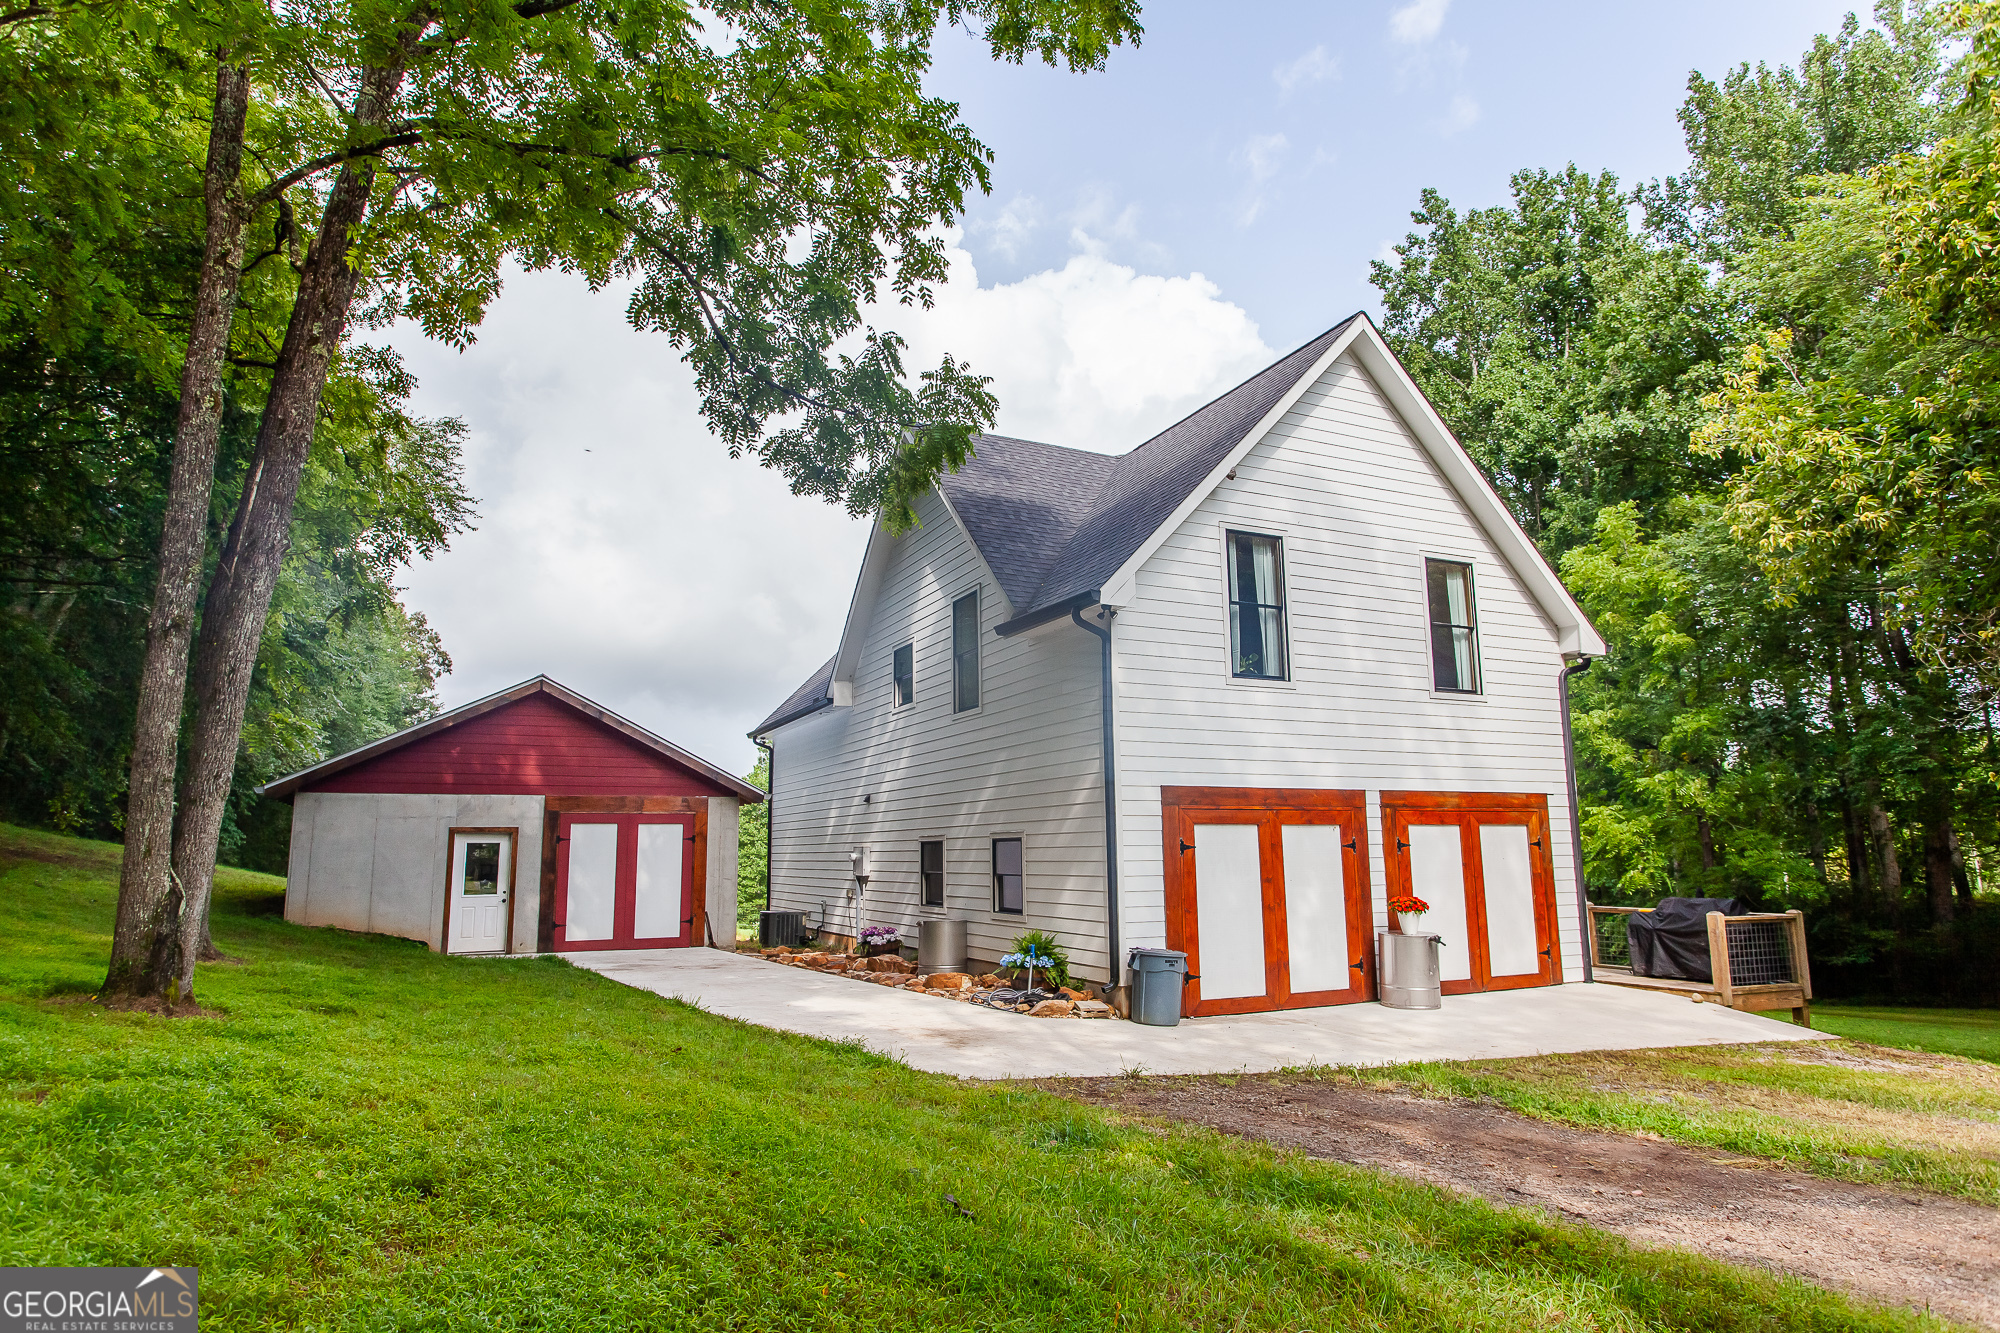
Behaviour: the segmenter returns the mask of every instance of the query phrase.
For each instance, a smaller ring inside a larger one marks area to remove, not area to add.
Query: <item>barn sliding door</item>
[[[694,912],[694,815],[685,814],[587,814],[560,814],[557,823],[554,948],[562,950],[682,947],[691,943]]]
[[[1195,980],[1185,990],[1185,1012],[1195,1016],[1335,1004],[1371,997],[1365,804],[1361,792],[1167,787],[1161,793],[1165,839],[1168,946],[1186,951]]]
[[[1546,797],[1541,795],[1385,792],[1381,793],[1384,848],[1391,897],[1409,892],[1429,904],[1422,928],[1441,937],[1440,978],[1446,994],[1550,985],[1562,979],[1558,951]]]

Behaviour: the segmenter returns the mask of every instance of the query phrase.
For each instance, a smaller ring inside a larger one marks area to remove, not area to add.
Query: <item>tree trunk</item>
[[[239,189],[249,94],[247,69],[218,58],[215,99],[204,179],[205,240],[181,381],[172,466],[135,715],[118,906],[104,995],[177,999],[185,888],[176,882],[171,861],[178,737],[187,686],[189,647],[197,606],[223,404],[222,380],[242,271],[248,215]]]
[[[1714,870],[1718,862],[1710,818],[1706,812],[1699,812],[1697,818],[1697,829],[1702,868],[1706,870]]]
[[[1948,926],[1955,917],[1952,813],[1949,793],[1935,794],[1929,802],[1929,816],[1925,825],[1924,850],[1926,886],[1934,926]]]
[[[191,995],[194,963],[204,939],[221,823],[238,755],[241,730],[271,597],[288,547],[292,512],[314,436],[323,389],[359,285],[360,274],[348,261],[355,231],[366,216],[376,174],[372,158],[348,161],[335,180],[300,281],[234,520],[207,595],[195,661],[194,715],[183,812],[174,842],[173,865],[188,897],[180,934],[179,971],[183,992]],[[354,119],[362,131],[381,125],[394,103],[425,22],[420,14],[404,27],[392,65],[364,68]]]
[[[1970,913],[1975,902],[1963,849],[1954,826],[1948,830],[1953,871],[1953,879],[1960,911]]]
[[[1884,896],[1893,904],[1901,900],[1902,876],[1892,828],[1886,810],[1877,802],[1871,801],[1869,812],[1870,824],[1879,860],[1879,883]]]

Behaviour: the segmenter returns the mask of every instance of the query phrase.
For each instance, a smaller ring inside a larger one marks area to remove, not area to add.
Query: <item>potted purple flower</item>
[[[859,940],[859,948],[863,956],[899,954],[901,946],[900,934],[897,928],[889,926],[872,926],[861,929]]]

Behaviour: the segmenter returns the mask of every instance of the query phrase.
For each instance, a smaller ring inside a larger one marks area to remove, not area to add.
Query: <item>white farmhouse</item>
[[[1429,903],[1448,993],[1582,980],[1584,967],[1565,719],[1565,668],[1603,652],[1603,641],[1365,317],[1355,315],[1122,457],[991,436],[978,439],[976,458],[918,504],[919,528],[873,532],[835,657],[752,733],[773,755],[772,908],[795,908],[828,934],[947,916],[965,921],[971,956],[991,962],[1028,928],[1054,933],[1080,975],[1123,984],[1127,949],[1163,945],[1190,953],[1189,1012],[1201,1014],[1338,1003],[1374,995],[1375,931],[1388,925],[1387,897],[1412,891]],[[857,853],[866,860],[865,895],[855,896]]]

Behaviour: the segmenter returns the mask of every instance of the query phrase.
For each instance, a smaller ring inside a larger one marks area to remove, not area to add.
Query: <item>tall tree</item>
[[[252,670],[328,376],[363,294],[371,317],[414,316],[433,336],[465,341],[497,288],[503,259],[570,268],[598,283],[635,275],[634,324],[666,333],[694,368],[708,422],[729,448],[783,470],[797,490],[908,522],[912,499],[968,454],[971,435],[993,419],[986,383],[949,359],[911,379],[896,334],[862,327],[861,312],[885,284],[903,302],[925,302],[945,271],[940,226],[957,217],[968,189],[986,187],[987,155],[947,103],[923,92],[932,41],[942,25],[977,28],[997,58],[1093,68],[1140,30],[1130,0],[910,0],[862,8],[825,0],[712,6],[713,33],[672,0],[522,0],[511,6],[347,0],[296,12],[241,4],[170,14],[188,45],[216,52],[207,179],[207,242],[180,388],[183,405],[130,782],[140,834],[129,846],[107,992],[187,1000]],[[280,251],[304,234],[285,337],[274,350],[249,474],[202,610],[185,798],[172,820],[180,680],[192,604],[187,516],[204,507],[214,459],[203,414],[214,408],[250,229],[274,213]]]

